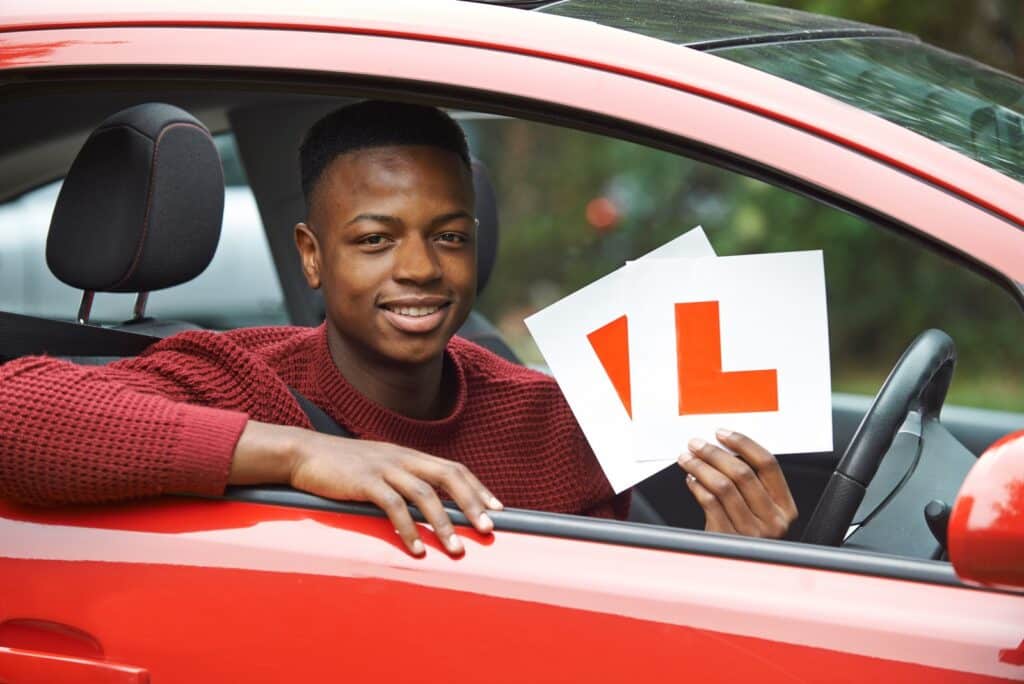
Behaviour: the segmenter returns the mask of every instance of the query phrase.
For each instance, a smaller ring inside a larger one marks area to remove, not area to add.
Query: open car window
[[[183,320],[211,329],[227,329],[245,326],[284,324],[288,322],[279,281],[271,257],[260,216],[240,162],[234,136],[221,133],[214,137],[224,166],[226,189],[221,237],[214,259],[200,276],[183,285],[151,293],[146,315],[163,319]],[[46,236],[61,184],[59,179],[0,205],[0,310],[62,320],[73,319],[83,292],[59,282],[46,266],[45,254]],[[102,293],[95,298],[92,318],[95,323],[119,323],[131,317],[135,295]]]
[[[476,154],[488,164],[498,191],[502,225],[499,259],[480,306],[528,365],[543,365],[543,360],[522,322],[525,317],[698,225],[702,225],[719,256],[814,249],[823,249],[828,300],[833,392],[873,395],[904,348],[917,334],[930,327],[946,330],[956,342],[959,355],[957,371],[947,403],[1024,413],[1024,387],[1013,380],[1024,368],[1024,350],[1018,342],[1024,332],[1019,306],[1006,291],[964,266],[902,235],[859,217],[767,183],[709,164],[623,140],[525,121],[491,117],[464,121]]]

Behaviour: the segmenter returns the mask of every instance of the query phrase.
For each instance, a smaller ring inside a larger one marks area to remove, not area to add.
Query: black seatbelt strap
[[[293,388],[289,387],[289,390],[317,432],[336,436],[352,438],[352,434],[332,418],[323,410],[302,394]]]

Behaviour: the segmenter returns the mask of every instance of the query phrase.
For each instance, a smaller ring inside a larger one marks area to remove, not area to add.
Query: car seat
[[[147,293],[187,282],[204,271],[212,259],[219,240],[224,206],[224,179],[219,155],[208,129],[185,110],[166,104],[150,103],[130,107],[109,117],[91,134],[76,157],[63,184],[52,217],[46,245],[46,259],[51,272],[64,283],[84,291],[77,319],[86,326],[95,292],[137,293],[134,318],[115,328],[153,337],[163,337],[199,326],[182,321],[158,320],[145,316]]]
[[[41,354],[65,357],[83,363],[104,363],[116,358],[136,355],[162,337],[198,326],[180,321],[160,321],[144,316],[147,292],[187,282],[203,271],[211,261],[219,239],[224,203],[223,173],[217,150],[207,129],[187,112],[166,104],[142,104],[122,111],[106,119],[89,137],[76,158],[62,186],[51,221],[46,250],[47,263],[58,280],[84,290],[77,323],[0,311],[0,363],[23,356]],[[108,327],[87,324],[95,292],[136,292],[135,318],[120,326]]]
[[[488,283],[496,258],[499,239],[499,220],[496,193],[486,168],[479,160],[473,159],[471,163],[476,200],[475,205],[475,213],[479,223],[477,233],[477,295],[481,294]],[[503,339],[497,329],[475,308],[470,313],[466,321],[458,331],[458,335],[488,349],[509,361],[516,363],[521,363],[517,356]]]

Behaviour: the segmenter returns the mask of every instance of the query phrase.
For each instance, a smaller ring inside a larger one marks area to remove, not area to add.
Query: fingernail
[[[503,509],[503,505],[496,497],[493,496],[492,495],[487,505],[492,509],[499,510]]]
[[[694,457],[688,452],[684,452],[679,455],[677,460],[680,465],[682,465],[691,460]]]
[[[479,527],[486,531],[491,531],[493,528],[493,523],[489,516],[485,513],[481,513],[478,520]]]
[[[705,447],[706,443],[703,439],[697,438],[692,438],[688,443],[688,447],[692,452],[697,453]]]
[[[686,477],[686,481],[691,484],[696,482],[696,477],[692,474],[688,473]]]
[[[412,542],[412,551],[414,555],[420,556],[425,553],[425,548],[422,542],[418,538]]]
[[[463,546],[461,541],[457,535],[453,534],[448,538],[448,547],[450,551],[454,553],[458,553],[463,550]]]
[[[718,438],[727,440],[732,437],[733,433],[732,431],[724,428],[720,428],[716,430],[716,434]]]

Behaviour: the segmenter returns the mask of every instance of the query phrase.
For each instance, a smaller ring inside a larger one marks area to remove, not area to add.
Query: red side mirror
[[[987,586],[1024,591],[1024,431],[1019,431],[1003,438],[988,448],[968,474],[959,492],[950,518],[948,530],[948,552],[957,575],[965,582]]]

